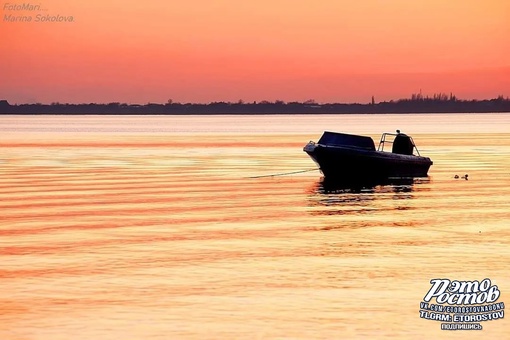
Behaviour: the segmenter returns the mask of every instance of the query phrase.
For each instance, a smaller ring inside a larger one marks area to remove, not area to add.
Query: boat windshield
[[[378,147],[378,151],[385,151],[384,147],[386,143],[392,144],[392,153],[408,155],[413,155],[415,149],[418,156],[421,156],[412,138],[404,133],[396,132],[398,133],[383,133]]]

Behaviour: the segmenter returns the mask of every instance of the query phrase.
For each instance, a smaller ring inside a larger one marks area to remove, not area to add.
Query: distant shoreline
[[[143,105],[119,103],[98,104],[94,103],[84,104],[64,104],[60,103],[44,104],[26,104],[12,105],[6,100],[0,100],[0,114],[55,115],[258,115],[281,114],[385,114],[436,113],[473,113],[510,112],[510,98],[501,96],[493,99],[483,100],[460,100],[452,95],[438,94],[430,98],[419,95],[413,95],[411,99],[402,99],[393,101],[375,103],[373,99],[371,103],[364,104],[356,103],[331,103],[319,104],[312,100],[301,102],[266,101],[247,103],[241,101],[237,102],[214,102],[206,104],[190,103],[175,103],[170,100],[165,104],[150,103]]]

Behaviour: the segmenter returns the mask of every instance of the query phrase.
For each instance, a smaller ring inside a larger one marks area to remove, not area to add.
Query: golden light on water
[[[350,116],[346,124],[349,131],[335,128],[342,125],[342,118],[294,116],[292,128],[282,124],[282,117],[210,117],[193,131],[196,117],[9,117],[0,124],[2,156],[0,160],[0,240],[2,293],[0,294],[0,339],[167,339],[254,338],[256,339],[409,338],[444,337],[458,338],[472,334],[440,331],[440,322],[419,319],[419,303],[430,287],[431,278],[481,280],[489,277],[503,293],[500,299],[504,303],[510,291],[508,275],[510,233],[510,136],[508,115],[463,115],[453,133],[445,132],[452,119],[448,114],[427,122],[427,115],[406,115],[406,132],[411,133],[422,154],[433,158],[429,179],[417,180],[414,183],[370,187],[361,190],[337,190],[325,187],[317,170],[287,176],[267,176],[275,174],[315,168],[302,149],[308,140],[318,138],[324,125],[337,124],[329,129],[348,132],[366,129],[366,133],[377,138],[375,126],[366,127],[365,116]],[[505,319],[483,323],[483,336],[504,338],[508,329]],[[402,125],[397,116],[384,124]],[[35,126],[44,126],[44,131],[27,131]],[[453,178],[469,173],[469,180]]]

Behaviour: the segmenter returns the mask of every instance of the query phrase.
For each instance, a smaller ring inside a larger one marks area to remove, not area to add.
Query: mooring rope
[[[268,175],[255,176],[249,177],[248,178],[252,179],[259,178],[272,177],[289,175],[294,174],[308,172],[320,170],[317,168],[313,168],[315,169],[311,169],[296,171],[284,173],[280,173]]]

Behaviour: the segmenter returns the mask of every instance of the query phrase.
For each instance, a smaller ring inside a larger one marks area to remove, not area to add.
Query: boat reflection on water
[[[309,198],[310,206],[315,208],[311,213],[315,215],[330,215],[363,214],[372,213],[382,210],[407,210],[411,209],[409,204],[404,203],[414,198],[414,193],[420,185],[429,183],[429,177],[425,178],[399,178],[379,180],[353,181],[341,181],[324,178],[314,184],[309,191]],[[396,203],[396,200],[401,201]]]
[[[350,179],[345,181],[323,177],[316,185],[316,189],[318,193],[326,194],[351,192],[352,193],[375,192],[376,190],[380,191],[411,192],[415,184],[429,182],[429,178],[384,178],[378,179],[374,178],[364,179]]]

